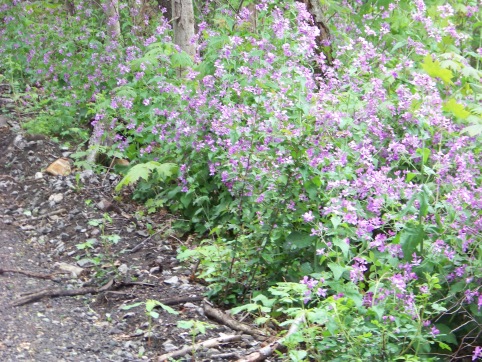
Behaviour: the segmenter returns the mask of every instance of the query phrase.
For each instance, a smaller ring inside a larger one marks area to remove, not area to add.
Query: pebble
[[[127,273],[129,269],[127,265],[126,264],[122,264],[118,267],[118,271],[122,274],[126,274]]]
[[[162,346],[165,352],[170,352],[178,349],[178,347],[173,344],[171,340],[168,340],[162,344]]]
[[[56,193],[51,195],[48,200],[55,203],[58,203],[62,201],[64,197],[62,193]]]
[[[168,279],[164,280],[164,283],[172,285],[178,284],[179,282],[179,278],[176,276],[174,276]]]

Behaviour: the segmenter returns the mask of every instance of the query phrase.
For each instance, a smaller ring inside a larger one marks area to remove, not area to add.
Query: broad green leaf
[[[189,67],[193,65],[193,62],[191,58],[185,51],[177,53],[172,54],[171,59],[171,66],[174,67]]]
[[[332,216],[331,221],[333,225],[333,228],[336,230],[338,226],[339,226],[342,221],[341,217],[337,216]]]
[[[339,247],[342,252],[344,257],[347,258],[349,251],[350,247],[348,243],[343,239],[334,239],[333,242],[334,245],[338,247]]]
[[[141,302],[138,302],[138,303],[131,304],[129,305],[125,305],[120,307],[121,310],[129,310],[133,308],[137,307],[145,303]]]
[[[406,180],[404,181],[409,182],[413,179],[413,178],[417,176],[417,174],[412,172],[408,172],[410,173],[407,173]]]
[[[472,125],[464,128],[461,132],[462,133],[466,133],[470,136],[472,137],[475,136],[482,134],[482,124],[475,124],[477,125]]]
[[[150,161],[150,162],[139,164],[132,167],[118,184],[115,189],[117,191],[121,190],[123,187],[137,183],[139,179],[149,180],[148,179],[150,175],[154,170],[158,173],[161,178],[165,179],[175,174],[178,170],[178,166],[173,163],[167,163],[161,164],[154,161]]]
[[[294,231],[291,233],[286,237],[285,248],[290,249],[300,249],[308,247],[314,245],[314,243],[316,239],[316,237],[310,235],[310,234],[297,231]]]
[[[422,66],[426,73],[433,78],[439,78],[446,84],[452,84],[452,80],[453,74],[450,70],[442,68],[438,61],[433,61],[431,56],[427,55],[424,59]]]
[[[451,113],[456,117],[463,120],[470,116],[470,112],[468,112],[462,104],[455,102],[457,101],[453,98],[452,98],[446,102],[443,106],[443,110]]]
[[[425,236],[425,232],[422,225],[418,224],[409,224],[401,231],[400,240],[405,261],[406,260],[410,260],[412,255],[416,250],[417,246],[424,240]]]
[[[333,273],[334,279],[335,280],[339,280],[344,272],[348,269],[347,268],[341,265],[334,263],[328,263],[328,266]]]
[[[430,149],[426,148],[418,148],[416,151],[416,153],[422,157],[422,160],[423,164],[426,164],[427,162],[431,152]]]
[[[177,322],[177,326],[178,328],[187,329],[191,329],[193,327],[194,323],[192,320],[184,321],[186,320],[182,320]]]

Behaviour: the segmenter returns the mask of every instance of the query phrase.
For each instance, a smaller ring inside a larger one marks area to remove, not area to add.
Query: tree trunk
[[[118,0],[107,0],[104,5],[104,9],[107,21],[107,29],[109,37],[111,41],[117,41],[120,39],[121,35],[119,16],[119,5]]]
[[[112,132],[109,132],[105,120],[99,120],[94,126],[89,142],[89,149],[90,151],[86,158],[88,163],[93,164],[97,161],[99,154],[99,148],[102,146],[108,146],[112,145]],[[120,19],[119,12],[119,4],[118,0],[106,0],[102,5],[103,10],[107,21],[107,27],[108,39],[114,47],[118,47],[114,43],[118,43],[121,37]],[[95,135],[101,133],[106,132],[102,139]]]
[[[191,42],[194,36],[194,25],[195,27],[193,4],[192,0],[172,0],[172,18],[174,34],[174,43],[193,58],[195,56],[196,48],[195,44]]]
[[[75,14],[75,8],[74,4],[72,0],[65,0],[65,5],[67,12],[69,16],[74,16]]]
[[[329,29],[326,24],[324,17],[324,10],[319,0],[297,0],[297,1],[305,4],[308,10],[313,17],[314,21],[316,25],[320,30],[320,34],[317,41],[318,48],[318,52],[323,52],[326,57],[326,63],[331,66],[333,61],[330,42],[331,42],[331,35]]]

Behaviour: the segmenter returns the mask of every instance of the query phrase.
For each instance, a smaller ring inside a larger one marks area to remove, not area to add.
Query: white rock
[[[59,262],[54,264],[55,267],[63,271],[71,273],[72,277],[78,278],[84,271],[84,269],[80,267],[62,262]]]
[[[176,276],[174,276],[168,279],[164,280],[164,283],[174,285],[174,284],[178,284],[179,282],[179,278]]]
[[[118,267],[118,271],[122,274],[126,274],[127,273],[129,269],[127,265],[126,264],[122,264]]]
[[[62,201],[64,196],[63,195],[62,193],[56,193],[58,194],[53,194],[49,197],[49,201],[51,201],[55,203],[58,203]]]
[[[35,174],[35,178],[36,180],[41,179],[43,178],[43,174],[42,172],[38,172]]]
[[[162,344],[163,347],[165,352],[170,352],[178,349],[179,348],[174,345],[174,343],[173,345],[171,340],[168,340]]]

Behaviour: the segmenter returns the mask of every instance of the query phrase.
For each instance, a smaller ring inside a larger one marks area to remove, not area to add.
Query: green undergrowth
[[[32,126],[48,132],[85,137],[85,125],[91,123],[95,137],[113,139],[114,146],[105,152],[132,161],[116,191],[129,187],[135,200],[143,202],[152,214],[165,207],[181,216],[174,226],[181,232],[197,234],[200,242],[193,247],[180,247],[178,258],[198,265],[196,277],[209,282],[209,297],[221,304],[252,313],[259,325],[285,329],[296,321],[299,329],[284,340],[288,360],[368,361],[432,361],[469,358],[476,360],[481,354],[482,299],[481,278],[482,263],[481,106],[482,55],[480,5],[475,1],[322,1],[332,38],[321,40],[308,12],[300,2],[262,1],[256,4],[256,26],[248,8],[226,3],[211,11],[198,10],[198,52],[195,61],[172,45],[170,25],[159,16],[140,32],[126,4],[121,11],[124,38],[115,46],[105,38],[102,11],[87,9],[93,16],[66,17],[57,30],[48,26],[46,21],[62,14],[59,2],[47,14],[28,4],[16,16],[11,8],[4,11],[18,22],[8,21],[0,54],[5,76],[21,85],[23,91],[37,89],[46,110]]]

